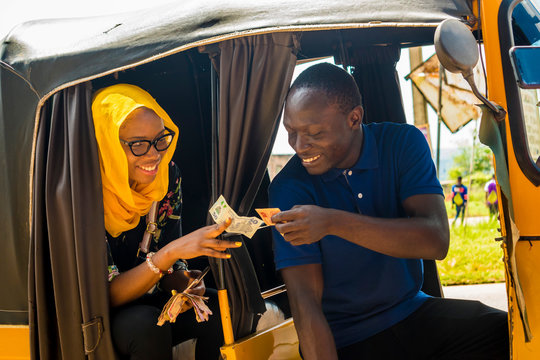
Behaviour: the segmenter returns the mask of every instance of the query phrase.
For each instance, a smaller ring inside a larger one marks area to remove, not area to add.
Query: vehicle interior
[[[148,90],[167,111],[180,129],[178,146],[173,159],[181,169],[183,181],[183,232],[188,233],[206,224],[208,205],[211,201],[212,145],[212,63],[208,54],[201,49],[191,49],[159,60],[96,79],[91,82],[94,91],[116,83],[131,83]],[[432,42],[432,29],[421,29],[413,34],[404,33],[397,37],[381,29],[371,31],[335,30],[314,33],[306,32],[299,34],[300,46],[297,63],[304,63],[325,57],[333,57],[335,63],[340,64],[352,73],[362,93],[365,110],[365,122],[389,122],[406,123],[405,116],[395,65],[399,59],[401,48],[413,45],[405,39],[415,38],[414,46]],[[257,232],[252,239],[243,238],[248,249],[261,291],[268,291],[283,284],[279,276],[275,273],[272,252],[271,230],[267,228]],[[427,261],[424,290],[432,295],[442,296],[434,261]],[[254,208],[267,206],[267,189],[270,177],[265,173],[248,215],[257,216]],[[290,316],[286,293],[272,298],[284,312],[286,317]],[[206,259],[190,259],[190,266],[202,269],[205,265]],[[207,280],[208,286],[215,287],[216,283],[211,278]]]
[[[13,148],[14,139],[26,139],[20,150],[33,156],[15,164],[13,159],[6,160],[8,178],[2,187],[21,191],[3,191],[7,203],[13,203],[13,213],[23,214],[16,221],[6,220],[11,239],[31,228],[30,252],[15,257],[0,268],[16,268],[22,279],[9,280],[9,285],[19,290],[16,307],[26,307],[26,270],[29,262],[30,299],[43,307],[30,309],[30,314],[17,314],[15,322],[7,315],[8,323],[38,323],[35,319],[43,319],[38,334],[46,337],[47,326],[61,327],[66,332],[77,331],[83,323],[85,353],[91,353],[103,334],[103,320],[93,318],[94,308],[107,307],[105,292],[88,273],[105,267],[97,257],[78,263],[85,253],[100,254],[100,248],[83,241],[102,230],[99,202],[91,209],[88,217],[96,220],[81,224],[75,218],[58,227],[46,220],[55,217],[70,220],[73,204],[90,202],[99,196],[99,174],[95,143],[88,124],[72,124],[69,114],[77,111],[75,118],[88,118],[88,104],[94,91],[114,83],[130,83],[146,89],[169,114],[179,128],[179,142],[173,159],[181,169],[183,185],[183,232],[187,233],[209,223],[208,206],[221,192],[233,199],[231,204],[239,214],[256,216],[255,207],[266,207],[269,178],[266,167],[277,128],[281,108],[295,65],[326,57],[350,71],[363,94],[366,122],[406,122],[395,65],[403,48],[432,44],[436,24],[444,17],[461,15],[463,21],[474,23],[467,5],[453,1],[455,7],[447,13],[439,8],[423,24],[412,26],[396,26],[400,17],[394,12],[382,19],[392,23],[387,25],[359,18],[334,26],[300,26],[290,31],[272,29],[253,35],[247,33],[253,19],[248,20],[245,32],[219,40],[219,34],[231,34],[225,19],[206,18],[181,24],[175,17],[184,9],[176,9],[164,17],[162,26],[147,38],[131,36],[129,26],[142,24],[152,29],[154,17],[143,14],[122,18],[120,22],[113,18],[96,19],[96,38],[72,39],[62,27],[52,22],[51,39],[57,30],[67,37],[55,54],[41,53],[25,43],[4,57],[12,61],[0,80],[18,82],[12,94],[27,94],[32,107],[19,106],[8,114],[12,118],[31,119],[14,128],[14,136],[1,139],[6,148]],[[243,238],[247,250],[234,256],[230,266],[210,261],[214,276],[205,277],[207,286],[220,288],[226,283],[230,298],[236,339],[252,334],[265,307],[262,294],[283,284],[274,270],[271,234],[269,228],[258,231],[252,239]],[[234,69],[221,55],[234,48],[271,44],[282,53],[283,63],[265,64],[265,53],[252,57],[239,55]],[[97,298],[81,306],[75,298],[63,302],[64,309],[55,306],[62,293],[52,294],[48,290],[56,283],[65,284],[65,290],[79,289],[80,298]],[[439,297],[441,292],[434,262],[425,262],[425,291]],[[288,318],[290,314],[285,291],[271,298]],[[30,195],[26,183],[14,181],[16,174],[27,173],[32,168]],[[232,111],[230,120],[225,106],[242,97],[249,99]],[[174,37],[173,25],[187,34],[182,44]],[[206,265],[207,259],[190,260],[190,267],[202,269]],[[58,274],[51,270],[51,264],[62,264],[68,271]],[[105,64],[108,54],[118,55],[119,60],[109,67]],[[68,324],[67,313],[82,313],[81,318]],[[66,319],[66,324],[47,325],[46,321],[56,318]],[[248,84],[257,83],[258,87],[249,88],[239,81],[243,71]],[[4,104],[15,101],[7,91],[2,91]],[[226,151],[219,152],[218,139],[227,141]],[[73,241],[69,230],[74,230],[82,240]],[[294,14],[285,14],[284,23],[296,19]],[[376,1],[367,1],[367,8],[381,5]],[[29,206],[26,197],[30,198],[30,222],[25,214]],[[25,252],[29,248],[22,246],[11,252]],[[67,142],[65,133],[80,141]],[[30,24],[28,34],[40,29],[38,22],[34,30]],[[105,35],[110,33],[117,37],[109,42]],[[40,339],[31,336],[34,348]],[[244,122],[242,111],[252,119]],[[241,58],[252,64],[244,67]],[[301,19],[308,24],[311,15]],[[247,15],[237,14],[240,22]],[[18,45],[16,35],[10,42]],[[76,280],[69,273],[79,274]],[[113,21],[118,25],[108,28]]]

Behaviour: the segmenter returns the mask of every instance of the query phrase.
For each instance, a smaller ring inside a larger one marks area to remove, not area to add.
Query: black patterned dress
[[[157,229],[150,244],[149,251],[155,252],[170,242],[182,236],[181,219],[182,203],[181,178],[179,169],[172,161],[169,165],[169,185],[167,194],[160,202],[158,206],[157,223]],[[138,225],[133,229],[122,233],[117,237],[113,237],[107,232],[108,266],[108,279],[110,281],[121,272],[127,271],[145,261],[146,254],[138,254],[139,244],[142,239],[146,226],[146,217],[142,216]]]
[[[111,309],[111,331],[115,348],[122,359],[157,359],[172,360],[172,347],[177,344],[186,340],[196,338],[197,340],[195,349],[196,359],[217,359],[219,355],[219,347],[224,343],[216,291],[208,288],[205,295],[209,297],[208,305],[213,313],[208,321],[198,323],[192,309],[179,315],[175,323],[166,322],[163,326],[157,326],[157,320],[163,306],[171,295],[159,290],[159,287],[155,287],[150,292],[131,302]],[[149,251],[155,252],[170,242],[180,237],[182,233],[181,228],[182,197],[180,172],[177,166],[171,161],[169,171],[169,188],[165,198],[159,202],[157,220],[157,230],[150,245]],[[145,261],[145,254],[138,254],[139,244],[142,239],[146,226],[146,218],[142,216],[136,228],[125,232],[114,238],[107,233],[108,255],[108,267],[109,281],[122,272],[129,270]],[[185,264],[179,260],[174,266],[176,270]]]

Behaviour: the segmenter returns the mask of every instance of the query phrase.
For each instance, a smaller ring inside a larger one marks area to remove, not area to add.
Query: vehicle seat
[[[422,289],[423,292],[429,295],[436,297],[444,297],[440,280],[435,260],[423,260],[424,268],[424,279]]]

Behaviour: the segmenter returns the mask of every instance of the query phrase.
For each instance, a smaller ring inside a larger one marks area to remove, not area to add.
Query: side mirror
[[[478,61],[479,57],[476,41],[468,27],[456,19],[447,19],[438,25],[435,33],[434,42],[437,56],[444,68],[453,73],[461,73],[465,75],[472,72],[472,70]]]
[[[435,48],[438,59],[444,68],[453,73],[461,73],[464,78],[469,84],[474,94],[479,99],[494,112],[496,119],[500,120],[504,119],[506,112],[501,108],[492,103],[481,94],[474,82],[473,69],[478,61],[479,57],[476,41],[472,33],[466,25],[455,19],[446,19],[437,26],[434,39]]]
[[[520,87],[526,89],[540,89],[540,68],[538,65],[538,61],[540,58],[540,47],[536,46],[535,47],[525,46],[516,46],[510,49],[510,53],[511,60],[514,70],[515,76]]]

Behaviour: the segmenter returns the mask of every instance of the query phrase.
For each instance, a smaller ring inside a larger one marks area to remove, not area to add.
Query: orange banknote
[[[281,210],[278,208],[262,208],[260,209],[255,209],[265,223],[270,226],[271,226],[276,224],[271,221],[271,217],[275,214],[279,213]]]

